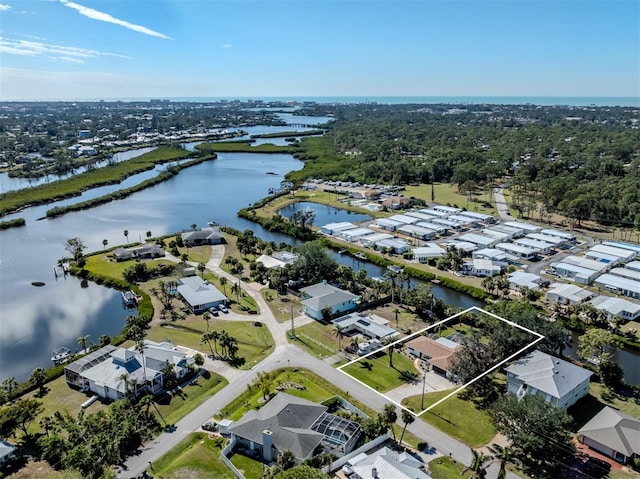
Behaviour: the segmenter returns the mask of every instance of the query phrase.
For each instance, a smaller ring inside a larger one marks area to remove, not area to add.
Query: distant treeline
[[[252,146],[249,141],[231,141],[227,142],[203,143],[196,146],[196,149],[203,152],[235,152],[258,153],[294,153],[295,148],[291,146],[278,146],[271,144],[263,144],[255,146]]]

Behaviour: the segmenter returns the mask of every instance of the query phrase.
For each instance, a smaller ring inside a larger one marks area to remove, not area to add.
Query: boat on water
[[[362,260],[366,260],[367,259],[365,254],[362,252],[357,252],[353,254],[354,257]]]
[[[53,351],[53,354],[51,358],[52,362],[56,365],[63,364],[71,358],[71,350],[65,347],[63,347]]]
[[[207,222],[207,224],[209,227],[214,227],[219,226],[219,223],[218,223],[214,221],[211,221]]]
[[[130,291],[125,291],[121,292],[123,304],[126,306],[131,307],[136,306],[138,301],[138,297],[133,291],[129,290]]]

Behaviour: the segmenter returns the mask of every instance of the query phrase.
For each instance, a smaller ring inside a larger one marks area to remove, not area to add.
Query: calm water
[[[36,178],[27,178],[9,177],[7,172],[0,173],[0,192],[5,192],[34,186],[59,180],[68,178],[87,171],[87,166],[76,168],[73,172],[69,172],[61,175],[51,174]],[[113,156],[113,161],[118,163],[146,153],[155,149],[155,147],[146,147],[144,148],[139,148],[116,153]],[[96,163],[96,167],[100,168],[109,164],[106,159]]]
[[[316,215],[313,225],[320,226],[336,222],[346,222],[357,223],[362,221],[371,220],[370,216],[336,208],[331,206],[319,204],[311,202],[299,202],[290,205],[278,211],[278,214],[289,219],[295,212],[306,209],[312,209]]]

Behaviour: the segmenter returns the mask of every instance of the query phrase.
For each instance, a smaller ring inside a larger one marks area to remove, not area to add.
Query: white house
[[[503,251],[507,253],[518,257],[519,258],[527,260],[531,260],[537,257],[538,255],[537,251],[530,248],[515,244],[511,243],[499,243],[495,245],[495,248]]]
[[[429,258],[436,257],[441,257],[446,256],[446,251],[437,244],[435,243],[428,243],[423,246],[414,248],[412,250],[414,260],[420,263],[426,263]]]
[[[536,233],[542,230],[542,227],[533,225],[528,223],[518,222],[514,221],[502,222],[503,225],[521,230],[526,234],[532,233]]]
[[[422,240],[429,240],[434,238],[437,234],[437,232],[431,229],[424,228],[417,225],[410,224],[398,228],[398,233],[414,238]]]
[[[535,349],[532,353],[513,363],[505,369],[507,374],[507,391],[521,397],[527,394],[541,396],[547,402],[560,409],[565,410],[587,394],[590,379],[592,372],[566,361],[547,354]]]
[[[185,377],[195,364],[193,358],[177,350],[171,343],[165,342],[159,343],[144,339],[144,354],[137,350],[136,346],[126,349],[108,345],[101,348],[65,366],[64,370],[66,383],[83,391],[89,391],[104,399],[117,400],[130,396],[135,397],[147,391],[155,395],[162,391],[165,385],[165,368],[171,367],[178,379]]]
[[[401,222],[389,219],[390,218],[379,218],[372,226],[385,230],[390,231],[394,231],[405,224]]]
[[[338,314],[352,311],[357,308],[357,301],[359,297],[349,292],[328,284],[324,281],[301,289],[300,292],[305,299],[301,302],[302,306],[303,312],[312,318],[319,320],[324,319],[324,311],[326,311],[332,316]]]
[[[481,259],[475,258],[470,262],[463,264],[463,271],[474,276],[480,277],[484,277],[493,276],[501,273],[502,268],[499,264],[495,264],[492,260],[486,259]]]
[[[576,282],[583,284],[589,284],[595,280],[598,276],[600,272],[580,266],[563,262],[555,264],[551,266],[557,275],[568,278]]]
[[[227,302],[227,297],[214,286],[208,282],[197,276],[192,276],[188,277],[184,277],[178,280],[177,292],[181,296],[188,306],[192,313],[197,314],[202,313],[213,307],[216,307]]]
[[[334,326],[346,334],[355,331],[364,335],[372,339],[386,340],[386,339],[395,337],[399,334],[396,330],[388,326],[389,321],[375,314],[367,314],[359,312],[354,312],[333,320]]]
[[[602,244],[598,244],[590,248],[585,254],[586,258],[591,258],[593,253],[602,253],[602,254],[620,258],[620,262],[625,263],[634,260],[637,254],[635,251],[619,247],[616,247]]]
[[[375,234],[362,237],[359,239],[359,243],[366,247],[370,247],[374,246],[376,242],[388,239],[392,239],[394,236],[388,233],[375,233]]]
[[[378,250],[381,250],[383,248],[392,248],[395,254],[401,254],[410,250],[410,246],[405,240],[393,238],[392,239],[388,239],[376,242],[374,247]]]
[[[7,462],[12,458],[14,453],[17,447],[3,440],[0,440],[0,467]]]
[[[537,275],[532,273],[528,273],[520,271],[517,271],[510,274],[508,278],[509,280],[509,286],[511,290],[518,290],[523,287],[527,287],[532,290],[539,290],[541,281],[542,281],[541,277]]]
[[[596,309],[604,311],[607,313],[607,320],[612,321],[614,317],[622,318],[625,322],[630,321],[634,321],[640,318],[640,304],[621,298],[606,296],[599,296],[589,301]]]
[[[595,293],[580,287],[576,285],[564,283],[554,283],[550,285],[546,297],[549,301],[567,305],[580,304],[594,297]]]
[[[384,447],[356,462],[350,468],[352,472],[350,479],[431,479],[431,476],[424,472],[424,465],[421,460],[405,452],[399,453],[394,451],[387,447]]]
[[[595,280],[595,284],[600,287],[612,292],[629,296],[633,298],[640,299],[640,281],[637,281],[630,279],[606,273]]]

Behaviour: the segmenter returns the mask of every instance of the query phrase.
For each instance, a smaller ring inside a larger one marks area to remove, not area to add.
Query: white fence
[[[231,453],[235,444],[235,440],[231,440],[227,445],[221,452],[221,459],[223,462],[232,472],[238,479],[245,479],[244,475],[236,468],[227,456],[230,452]]]

